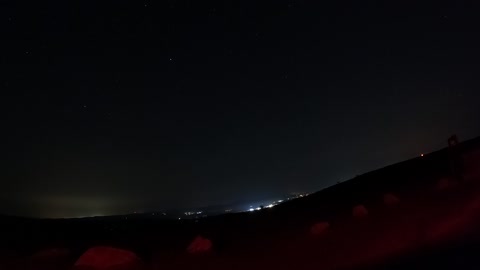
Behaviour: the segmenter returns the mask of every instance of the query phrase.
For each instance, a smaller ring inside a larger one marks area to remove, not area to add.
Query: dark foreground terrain
[[[464,177],[461,181],[451,174],[449,153],[447,149],[400,163],[366,174],[303,198],[287,202],[276,207],[250,213],[230,214],[196,220],[177,220],[167,221],[145,216],[129,216],[81,219],[43,220],[8,217],[1,217],[0,246],[0,269],[71,269],[79,256],[91,246],[111,246],[133,251],[141,258],[146,269],[396,269],[479,269],[478,254],[480,250],[480,166],[480,139],[474,139],[458,146],[464,162]],[[185,250],[197,235],[210,239],[213,245],[211,250],[205,253],[191,254]],[[38,258],[38,251],[57,248],[67,251],[63,255],[45,262]]]

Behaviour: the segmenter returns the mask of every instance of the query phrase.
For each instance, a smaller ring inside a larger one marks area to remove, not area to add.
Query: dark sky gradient
[[[1,1],[2,49],[1,62],[4,69],[0,80],[2,91],[2,168],[0,176],[0,212],[12,214],[49,217],[123,213],[135,210],[201,206],[241,200],[252,200],[298,191],[315,191],[362,173],[442,148],[448,136],[456,132],[463,140],[480,135],[479,24],[477,7],[457,1],[417,5],[417,1],[219,1]]]

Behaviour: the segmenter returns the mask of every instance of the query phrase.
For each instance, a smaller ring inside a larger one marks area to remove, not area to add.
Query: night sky
[[[273,197],[292,192],[315,191],[366,172],[445,147],[447,138],[455,132],[462,141],[480,135],[480,43],[478,9],[461,1],[422,3],[418,1],[259,1],[200,0],[140,1],[11,1],[0,2],[1,56],[1,134],[0,213],[44,217],[64,217],[200,206]]]

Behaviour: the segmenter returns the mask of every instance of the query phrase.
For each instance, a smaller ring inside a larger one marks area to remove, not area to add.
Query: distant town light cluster
[[[264,207],[262,206],[255,207],[251,206],[250,207],[248,210],[250,212],[262,210],[264,208],[272,208],[278,204],[275,202],[273,202]],[[280,201],[276,201],[279,203],[283,201],[284,200],[278,200]]]
[[[288,200],[292,199],[305,197],[309,195],[309,193],[293,193],[289,198],[288,196]]]
[[[264,209],[270,209],[284,202],[299,198],[305,197],[309,195],[309,193],[292,193],[287,195],[282,199],[275,199],[263,201],[257,201],[253,203],[247,207],[245,205],[237,207],[238,206],[233,207],[231,206],[219,209],[207,209],[209,210],[202,209],[202,211],[194,208],[189,210],[185,212],[169,213],[168,217],[180,220],[187,219],[198,219],[203,218],[214,215],[218,215],[224,213],[252,212],[260,211]],[[152,213],[148,213],[148,215],[153,216],[167,216],[167,213],[163,212],[154,212]],[[134,214],[142,214],[142,211],[135,211]]]
[[[184,214],[187,216],[195,215],[199,215],[203,213],[203,211],[199,211],[195,212],[185,212]]]
[[[309,193],[293,193],[284,199],[277,200],[272,202],[265,206],[257,206],[255,207],[251,205],[249,207],[246,211],[248,212],[252,212],[261,210],[265,208],[272,208],[285,201],[287,201],[298,198],[302,198],[307,196],[311,194]]]

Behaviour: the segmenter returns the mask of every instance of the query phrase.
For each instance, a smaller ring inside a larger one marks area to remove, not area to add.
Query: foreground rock
[[[388,206],[392,206],[396,205],[400,203],[400,201],[398,197],[391,193],[386,193],[388,194],[384,194],[383,200],[385,205]]]
[[[328,222],[318,222],[311,227],[310,231],[311,235],[315,236],[319,236],[324,234],[329,229],[330,225]]]
[[[197,236],[188,247],[187,250],[188,253],[193,254],[206,253],[211,251],[213,246],[211,240],[204,238],[201,236]]]
[[[364,218],[368,216],[368,212],[367,208],[363,205],[356,205],[358,206],[354,206],[352,210],[352,216],[355,218]]]
[[[126,250],[109,247],[102,247],[100,246],[91,248],[84,253],[75,263],[75,269],[82,270],[90,269],[95,270],[140,270],[144,269],[144,265],[141,259],[134,253],[130,251]]]

